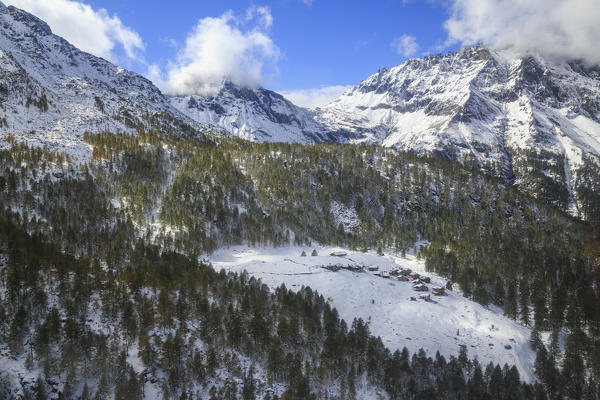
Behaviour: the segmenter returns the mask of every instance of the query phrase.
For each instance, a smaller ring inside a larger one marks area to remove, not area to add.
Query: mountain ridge
[[[92,149],[82,140],[83,132],[120,131],[133,133],[146,129],[158,129],[171,134],[204,136],[200,131],[238,136],[247,140],[312,144],[322,142],[360,143],[365,142],[422,154],[430,154],[461,160],[520,187],[523,191],[546,200],[575,216],[587,218],[600,210],[600,189],[593,178],[600,175],[600,67],[591,67],[578,62],[547,61],[538,56],[512,54],[510,49],[496,50],[480,45],[465,47],[458,51],[411,59],[395,67],[382,69],[325,106],[312,110],[296,106],[279,94],[264,88],[238,87],[225,79],[213,95],[166,96],[146,78],[79,50],[53,33],[46,23],[24,11],[0,4],[0,102],[0,136],[15,134],[24,142],[68,152],[75,159],[88,160]]]
[[[172,108],[168,100],[152,82],[144,77],[117,66],[101,58],[79,50],[64,39],[53,34],[49,26],[42,20],[20,9],[0,3],[0,69],[2,76],[0,83],[0,98],[2,105],[0,133],[18,135],[21,139],[33,144],[59,148],[80,159],[87,159],[90,155],[90,148],[80,139],[85,131],[98,132],[104,130],[132,132],[150,125],[149,121],[168,129],[176,126],[189,134],[199,135],[200,125]]]
[[[200,123],[216,125],[233,135],[245,139],[258,142],[267,141],[281,141],[307,144],[311,143],[340,141],[328,128],[316,121],[313,111],[295,105],[280,94],[261,87],[257,88],[242,87],[234,84],[228,80],[224,80],[214,95],[195,95],[171,96],[171,104],[180,111]]]
[[[600,67],[588,67],[579,61],[564,62],[546,60],[539,56],[515,53],[511,48],[495,49],[479,44],[452,52],[410,59],[395,67],[381,69],[327,105],[311,110],[304,109],[263,88],[251,89],[224,83],[216,94],[211,96],[180,96],[171,98],[175,107],[199,123],[217,125],[235,136],[254,141],[370,143],[417,153],[436,155],[471,163],[490,174],[502,178],[534,196],[544,199],[575,216],[590,217],[583,192],[599,192],[597,188],[582,177],[581,170],[590,170],[592,174],[600,174]]]

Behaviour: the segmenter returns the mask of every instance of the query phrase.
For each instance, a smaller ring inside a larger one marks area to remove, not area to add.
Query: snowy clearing
[[[390,253],[380,257],[373,252],[364,253],[335,247],[315,247],[319,256],[311,256],[313,248],[305,247],[260,248],[243,246],[238,246],[227,249],[221,249],[209,257],[215,269],[236,272],[245,270],[272,288],[285,284],[288,288],[297,290],[306,285],[322,294],[337,310],[349,325],[357,316],[369,322],[372,334],[379,336],[392,351],[406,347],[411,353],[423,348],[429,356],[434,356],[438,349],[443,356],[457,355],[461,345],[466,345],[470,358],[476,358],[484,365],[490,362],[517,366],[523,380],[531,383],[535,380],[533,370],[535,353],[529,346],[530,329],[503,316],[501,310],[494,307],[485,307],[448,290],[444,296],[433,296],[432,287],[446,285],[445,279],[425,271],[425,264],[413,255],[402,256]],[[375,274],[382,272],[389,272],[396,268],[406,268],[431,278],[431,283],[425,283],[428,292],[414,291],[412,282],[399,281],[393,276],[386,279]],[[344,268],[334,272],[322,267],[332,265],[361,265],[365,272],[354,272]],[[379,272],[368,272],[368,266],[378,266]],[[431,301],[419,299],[420,294],[430,295]],[[345,256],[330,256],[336,251]],[[300,256],[303,250],[308,256]]]

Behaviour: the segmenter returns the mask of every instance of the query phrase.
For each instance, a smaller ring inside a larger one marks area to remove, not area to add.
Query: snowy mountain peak
[[[173,108],[166,97],[148,79],[114,65],[103,59],[81,51],[62,38],[53,34],[48,25],[38,18],[20,9],[2,4],[0,8],[0,99],[2,106],[0,113],[0,136],[15,134],[23,141],[69,152],[73,157],[86,159],[90,154],[90,148],[80,139],[85,131],[95,132],[104,130],[134,132],[150,125],[163,127],[166,132],[175,125],[182,133],[197,134],[197,124]]]
[[[261,88],[240,87],[227,80],[216,84],[212,94],[167,97],[146,78],[118,67],[103,59],[81,51],[51,32],[47,24],[29,13],[0,3],[0,137],[15,133],[21,140],[62,150],[84,159],[90,156],[90,149],[81,139],[84,131],[135,131],[152,126],[166,132],[197,135],[199,128],[210,129],[217,127],[242,138],[255,141],[314,143],[326,141],[375,143],[421,154],[431,154],[460,159],[503,178],[535,196],[543,198],[576,215],[585,215],[582,192],[600,193],[597,183],[600,167],[600,66],[587,66],[584,62],[548,60],[536,55],[523,55],[511,48],[494,49],[481,45],[466,47],[457,51],[412,59],[392,68],[383,68],[326,106],[312,110],[296,106],[277,93]]]
[[[53,34],[48,24],[42,20],[32,14],[26,12],[20,9],[13,6],[7,6],[2,2],[0,2],[0,13],[8,12],[12,17],[15,21],[19,21],[29,29],[33,33],[44,36]]]
[[[216,125],[224,129],[231,134],[248,140],[257,141],[312,143],[335,140],[329,129],[316,122],[312,111],[296,106],[279,94],[263,88],[251,88],[237,85],[228,80],[224,80],[213,95],[203,96],[198,95],[178,96],[171,97],[171,103],[179,110],[199,123]]]
[[[481,168],[514,182],[533,195],[545,198],[577,215],[580,203],[576,191],[578,172],[588,155],[595,159],[600,153],[600,69],[585,67],[581,62],[559,62],[545,60],[536,55],[520,55],[512,49],[495,50],[479,44],[453,52],[411,59],[396,67],[381,70],[319,111],[317,121],[355,142],[368,141],[422,154],[436,154],[473,161]]]

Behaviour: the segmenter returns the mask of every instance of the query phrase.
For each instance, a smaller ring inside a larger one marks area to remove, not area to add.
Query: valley
[[[517,50],[513,47],[470,44],[439,54],[425,54],[379,70],[325,105],[305,109],[258,83],[216,73],[208,91],[176,90],[165,83],[185,55],[181,52],[167,73],[151,79],[75,47],[34,14],[0,2],[0,398],[13,400],[202,399],[286,400],[427,399],[599,399],[600,383],[600,68],[590,63]],[[202,34],[202,24],[223,24],[231,33],[242,26],[241,17],[226,13],[221,18],[202,20],[193,34]],[[249,8],[246,18],[262,18],[263,28],[270,26],[268,8]],[[264,51],[269,38],[258,28],[251,32]],[[120,20],[101,14],[117,27]]]

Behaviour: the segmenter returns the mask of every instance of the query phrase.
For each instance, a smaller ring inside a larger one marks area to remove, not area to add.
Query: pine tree
[[[256,398],[255,391],[256,393],[256,386],[254,378],[254,368],[255,367],[251,366],[248,371],[244,379],[243,383],[242,396],[244,400],[255,400]]]
[[[570,334],[567,339],[565,347],[562,369],[562,376],[566,391],[571,398],[577,399],[582,397],[585,383],[585,368],[583,360],[580,354],[580,349],[583,344],[581,339],[584,333],[578,331]]]
[[[350,371],[348,375],[348,380],[347,384],[348,388],[347,392],[349,400],[355,400],[356,398],[356,371],[354,365],[352,365]]]
[[[516,282],[512,281],[509,285],[507,290],[506,297],[504,303],[504,311],[505,315],[511,318],[515,319],[517,315],[517,297]]]
[[[481,366],[477,360],[475,359],[473,363],[473,373],[471,378],[467,384],[468,400],[476,400],[483,399],[487,391],[486,386],[481,368]]]
[[[530,320],[529,313],[530,315],[529,302],[529,288],[526,280],[523,277],[519,283],[519,310],[520,318],[521,322],[525,325],[529,325]]]
[[[494,399],[500,399],[504,398],[503,396],[504,390],[504,386],[502,370],[498,364],[492,370],[489,377],[488,390]]]
[[[505,364],[503,369],[504,381],[504,392],[506,398],[519,398],[520,380],[520,375],[517,369],[514,365],[510,368]]]
[[[532,329],[529,341],[531,347],[534,351],[538,350],[540,346],[544,346],[541,339],[540,334],[536,326],[534,325],[533,329]]]
[[[458,361],[461,368],[462,369],[469,369],[470,367],[470,362],[468,358],[467,350],[467,346],[465,345],[460,345],[459,348],[459,352]]]
[[[38,378],[36,382],[35,391],[35,400],[46,400],[48,397],[44,382],[43,381],[40,375]]]
[[[90,400],[90,395],[88,386],[87,382],[87,380],[84,384],[81,396],[80,396],[79,400]]]

